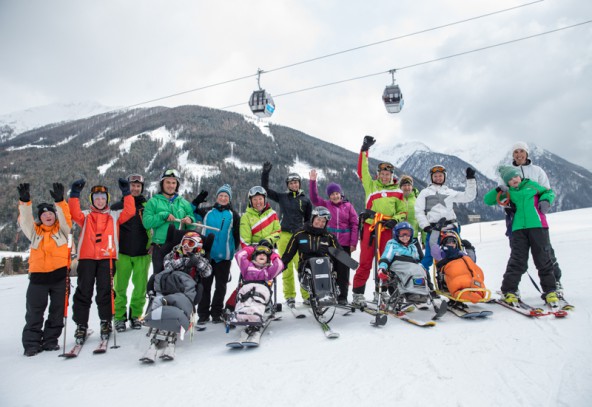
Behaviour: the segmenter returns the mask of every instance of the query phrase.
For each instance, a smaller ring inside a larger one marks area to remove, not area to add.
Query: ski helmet
[[[163,182],[165,178],[174,178],[177,182],[175,192],[178,192],[181,181],[180,173],[177,170],[173,169],[168,169],[163,172],[163,173],[160,180],[160,190],[163,191]]]
[[[399,237],[400,231],[405,230],[409,230],[411,234],[411,238],[413,238],[414,232],[414,230],[411,224],[407,222],[399,222],[401,223],[397,223],[394,229],[394,235],[396,240],[399,240]]]
[[[181,241],[181,247],[188,248],[193,253],[197,253],[201,251],[203,247],[203,241],[199,233],[192,231],[186,233],[183,237]]]
[[[383,171],[388,171],[394,174],[394,165],[388,162],[382,162],[378,164],[377,170],[378,172]]]
[[[97,185],[92,187],[89,196],[89,200],[91,205],[94,206],[93,199],[94,201],[94,196],[98,194],[104,194],[106,199],[106,207],[108,207],[110,202],[110,195],[108,192],[108,188],[104,186],[100,185]]]
[[[432,167],[431,167],[429,171],[429,181],[433,183],[432,175],[439,172],[444,174],[444,179],[443,183],[447,182],[446,181],[446,168],[442,165],[436,165]]]
[[[326,220],[325,227],[326,229],[328,222],[329,222],[331,218],[331,214],[329,210],[326,207],[322,206],[318,206],[314,208],[313,209],[311,213],[311,224],[312,224],[315,218],[318,217],[322,217]]]
[[[267,201],[267,193],[265,189],[261,186],[253,186],[248,192],[248,206],[252,208],[252,203],[251,199],[255,196],[260,195],[264,197],[264,201],[266,205]]]
[[[145,184],[143,175],[138,174],[130,174],[129,176],[128,174],[127,180],[130,184],[133,183],[140,183],[142,187],[141,191],[143,194]]]
[[[287,186],[291,181],[298,181],[299,183],[299,188],[301,184],[301,177],[299,174],[295,173],[289,173],[285,181]]]
[[[270,259],[270,258],[273,251],[269,246],[269,245],[258,243],[256,246],[251,258],[254,261],[259,254],[265,254],[267,257],[269,263]],[[261,242],[267,242],[265,240]]]

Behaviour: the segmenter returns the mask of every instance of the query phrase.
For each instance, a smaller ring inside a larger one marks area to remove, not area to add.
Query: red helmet
[[[203,246],[203,241],[199,233],[191,231],[186,233],[183,237],[181,241],[181,246],[190,249],[192,253],[198,252],[202,250]]]

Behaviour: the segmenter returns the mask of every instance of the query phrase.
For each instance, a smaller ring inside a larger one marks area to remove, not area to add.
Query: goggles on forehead
[[[165,177],[173,177],[180,178],[180,174],[177,170],[173,169],[168,169],[170,170],[166,170],[163,175]]]
[[[381,171],[387,171],[392,172],[394,171],[394,167],[392,164],[388,163],[380,163],[378,166],[378,170]]]
[[[251,197],[257,195],[262,195],[266,196],[266,191],[263,187],[259,186],[255,186],[251,188],[248,193],[249,197]]]
[[[438,172],[445,173],[446,171],[445,167],[443,166],[435,166],[430,169],[430,173],[433,174]]]
[[[99,185],[97,186],[93,186],[91,189],[91,194],[100,193],[98,192],[106,193],[108,192],[107,188],[104,186]]]
[[[144,177],[141,175],[137,174],[133,174],[128,176],[128,182],[135,182],[144,183]]]

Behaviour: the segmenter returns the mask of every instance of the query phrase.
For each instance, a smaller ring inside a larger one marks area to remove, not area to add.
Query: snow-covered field
[[[462,320],[449,313],[433,328],[418,328],[392,318],[383,328],[372,328],[369,315],[357,313],[350,316],[337,316],[330,325],[342,335],[339,339],[327,340],[312,316],[299,320],[284,311],[282,320],[273,323],[263,337],[260,348],[236,351],[224,347],[238,332],[225,333],[222,325],[211,325],[203,332],[196,333],[193,341],[179,342],[175,361],[142,366],[137,360],[148,345],[145,329],[117,334],[118,349],[109,349],[106,355],[93,355],[92,350],[98,341],[95,333],[77,359],[67,360],[58,357],[59,352],[46,352],[31,358],[23,357],[20,337],[24,321],[27,276],[0,277],[0,307],[4,331],[0,338],[2,375],[0,379],[0,406],[178,406],[372,406],[385,405],[412,406],[592,406],[592,348],[588,343],[592,330],[592,307],[590,261],[583,252],[592,244],[592,208],[551,214],[551,238],[564,274],[563,280],[566,296],[577,307],[565,320],[548,317],[529,319],[500,306],[481,305],[495,313],[487,320]],[[476,244],[479,263],[486,273],[486,282],[493,291],[498,290],[509,253],[508,243],[503,233],[504,225],[502,221],[464,226],[462,235]],[[520,287],[524,301],[541,305],[538,293],[525,275]],[[73,342],[74,325],[70,319],[67,328],[68,348]],[[93,304],[90,326],[98,331],[98,318]],[[536,271],[532,263],[529,269],[536,281]],[[419,310],[416,318],[425,318]],[[237,279],[236,269],[231,287]]]

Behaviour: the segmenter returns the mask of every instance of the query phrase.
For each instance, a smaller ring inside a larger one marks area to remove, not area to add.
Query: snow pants
[[[350,268],[338,261],[334,261],[334,269],[337,274],[336,283],[339,289],[340,293],[337,300],[347,300],[349,286]],[[351,253],[351,249],[348,245],[341,248],[350,255]]]
[[[115,320],[126,320],[128,316],[131,318],[138,318],[143,315],[143,312],[146,301],[146,287],[148,279],[148,272],[151,262],[151,255],[137,256],[131,256],[120,254],[116,264],[117,273],[114,277],[115,303]],[[130,279],[133,285],[133,289],[129,305],[130,311],[127,313],[127,291]]]
[[[376,245],[374,234],[370,232],[370,225],[364,222],[362,239],[360,243],[360,257],[359,266],[353,278],[353,287],[352,292],[358,294],[364,294],[365,286],[370,274],[375,256],[375,243]],[[382,253],[384,251],[386,244],[392,237],[392,229],[382,229],[379,245],[379,252]]]
[[[299,259],[298,254],[293,257],[292,261],[284,266],[286,267],[282,274],[283,290],[285,300],[286,299],[296,297],[295,283],[294,272],[298,273]],[[279,256],[282,256],[292,235],[292,233],[282,231],[278,243]],[[299,289],[304,300],[308,299],[309,295],[307,291],[301,288]]]
[[[529,249],[532,253],[533,260],[538,271],[541,287],[544,293],[556,290],[556,282],[554,274],[552,249],[549,240],[549,234],[548,229],[538,228],[530,228],[513,231],[510,239],[511,245],[511,254],[503,278],[501,289],[502,293],[513,292],[517,292],[521,277],[527,270],[528,265]]]
[[[198,306],[198,316],[203,319],[204,319],[210,316],[215,317],[221,317],[223,313],[224,303],[224,299],[226,295],[231,266],[231,260],[223,260],[219,262],[212,262],[212,273],[209,277],[200,279],[203,285],[203,295]],[[213,299],[211,295],[212,286],[215,279],[215,285]]]
[[[22,335],[22,343],[25,350],[30,349],[38,349],[46,347],[52,347],[58,344],[58,340],[62,332],[63,325],[66,285],[65,278],[56,282],[49,284],[39,284],[29,283],[26,294],[26,304],[25,325]],[[47,318],[44,325],[44,314],[48,304],[49,298],[49,308]]]
[[[89,315],[95,283],[97,292],[95,300],[98,308],[98,314],[101,320],[110,320],[112,316],[111,300],[110,259],[100,260],[81,259],[78,263],[77,272],[78,276],[77,283],[77,287],[73,299],[73,314],[72,318],[76,324],[88,325]],[[115,273],[115,260],[113,260],[113,273]]]

